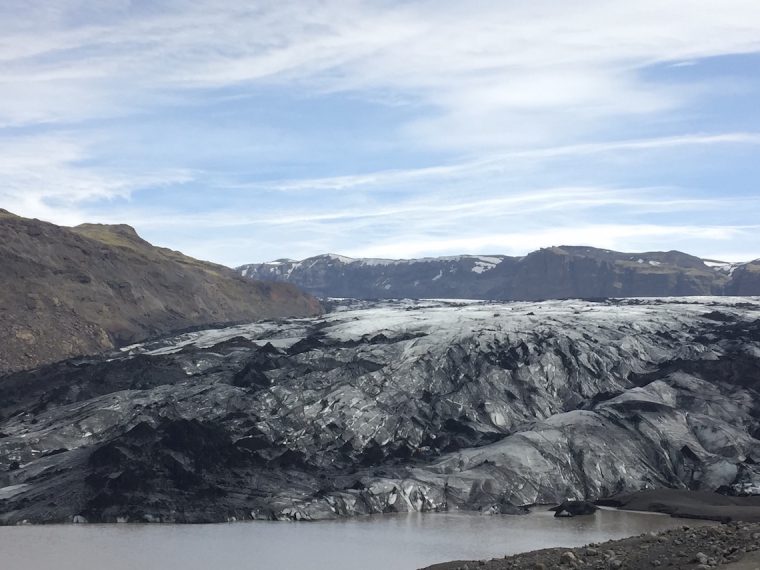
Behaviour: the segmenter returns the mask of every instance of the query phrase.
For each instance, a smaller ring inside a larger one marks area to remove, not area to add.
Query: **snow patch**
[[[710,268],[716,271],[727,274],[730,277],[736,269],[745,264],[742,262],[727,262],[716,260],[710,260],[702,259],[703,263]]]
[[[407,262],[408,264],[408,260],[398,260],[378,258],[363,258],[358,260],[360,265],[373,266],[381,266],[398,265]]]
[[[467,260],[472,259],[476,261],[476,264],[481,264],[490,268],[500,263],[503,259],[502,257],[473,255],[458,255],[454,256],[428,257],[421,258],[403,259],[367,258],[354,259],[361,265],[374,266],[406,265],[422,263],[459,262],[463,260]]]
[[[703,260],[703,263],[707,266],[713,268],[723,268],[732,265],[730,262],[717,261],[709,260]]]
[[[331,260],[336,261],[347,264],[357,261],[356,259],[349,257],[341,255],[335,254],[329,254],[324,255],[324,257]]]
[[[502,261],[502,259],[493,257],[476,257],[477,260],[471,271],[475,273],[480,274],[491,270]]]

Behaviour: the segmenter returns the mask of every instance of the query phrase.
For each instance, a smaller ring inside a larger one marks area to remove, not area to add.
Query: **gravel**
[[[680,570],[723,568],[734,570],[751,570],[760,567],[760,523],[733,522],[728,524],[694,527],[687,525],[657,534],[649,533],[629,538],[576,548],[556,548],[537,551],[491,560],[457,561],[430,566],[423,570],[495,570],[518,569],[540,570],[561,569],[609,569],[616,568],[631,569],[664,568]]]

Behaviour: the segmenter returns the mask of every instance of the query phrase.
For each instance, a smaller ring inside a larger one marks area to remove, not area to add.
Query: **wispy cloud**
[[[549,2],[479,2],[476,8],[452,1],[378,2],[350,0],[258,2],[250,7],[228,2],[158,2],[148,5],[75,3],[63,7],[39,0],[35,2],[6,2],[0,15],[3,121],[65,120],[86,115],[86,106],[98,113],[121,108],[125,100],[135,105],[149,92],[171,89],[215,88],[263,81],[305,86],[308,90],[365,92],[376,100],[379,93],[393,92],[411,102],[427,104],[438,112],[412,125],[409,130],[421,136],[442,135],[429,143],[473,142],[479,132],[498,138],[492,127],[525,124],[519,114],[536,124],[533,130],[519,132],[522,141],[540,137],[540,131],[553,125],[582,130],[596,117],[625,116],[671,109],[690,97],[686,90],[645,80],[638,70],[657,62],[675,62],[760,50],[760,14],[751,0],[642,2],[614,5],[593,0],[570,3]],[[62,98],[47,95],[56,92],[69,94]]]
[[[72,225],[86,221],[86,216],[82,208],[89,203],[101,201],[128,200],[134,191],[143,188],[158,188],[166,185],[183,183],[191,180],[191,173],[187,171],[122,172],[111,169],[101,169],[88,164],[92,156],[91,148],[97,141],[83,141],[81,136],[67,135],[35,135],[0,139],[0,203],[6,208],[25,215]]]
[[[723,57],[760,54],[760,13],[754,0],[643,0],[625,3],[598,0],[464,3],[451,0],[264,0],[253,3],[177,0],[134,2],[11,0],[0,4],[0,206],[65,224],[91,219],[133,223],[158,242],[229,263],[314,254],[322,250],[386,256],[488,251],[520,252],[551,243],[581,242],[610,247],[682,247],[740,252],[760,245],[747,228],[760,213],[750,179],[760,126],[751,110],[732,118],[725,78],[701,71]],[[747,76],[749,96],[760,85]]]
[[[430,223],[444,225],[467,219],[488,219],[498,215],[499,219],[518,218],[540,213],[559,212],[564,214],[612,207],[625,208],[627,212],[655,213],[715,210],[737,207],[737,203],[749,203],[745,200],[680,198],[674,188],[641,188],[559,187],[524,191],[515,191],[506,196],[481,199],[458,199],[442,201],[434,195],[423,198],[401,199],[396,204],[364,208],[328,208],[305,210],[275,215],[268,213],[249,214],[228,211],[170,215],[168,211],[141,216],[140,226],[144,228],[192,227],[210,230],[221,228],[275,226],[296,228],[305,224],[327,224],[344,223],[352,225],[342,230],[356,230],[361,226],[371,225],[384,218],[401,226],[414,222],[416,227]],[[123,223],[137,216],[128,210],[124,213],[110,218],[115,223]],[[752,202],[760,204],[760,199]]]
[[[750,239],[760,229],[758,225],[727,225],[723,226],[591,223],[549,229],[532,226],[515,226],[514,231],[470,232],[463,235],[441,234],[432,237],[423,230],[396,234],[393,239],[378,241],[365,240],[351,247],[343,243],[337,249],[334,236],[314,230],[290,241],[287,250],[280,249],[283,234],[269,232],[251,237],[218,235],[188,241],[188,246],[195,256],[207,259],[226,259],[229,265],[234,266],[255,261],[264,261],[288,256],[300,259],[319,253],[334,251],[353,257],[404,259],[445,255],[472,254],[503,254],[521,256],[540,247],[567,245],[589,245],[621,251],[639,252],[664,249],[653,245],[667,243],[673,248],[700,254],[707,258],[729,261],[745,261],[756,257],[756,249],[734,248],[735,244]],[[260,252],[271,252],[269,257],[262,256]]]
[[[686,147],[734,144],[747,145],[760,145],[760,133],[735,132],[716,134],[697,134],[567,145],[529,149],[490,155],[486,157],[452,164],[411,169],[381,171],[370,173],[311,179],[303,179],[257,183],[247,186],[287,191],[322,190],[343,190],[365,187],[387,186],[432,179],[450,179],[454,177],[475,175],[502,169],[517,162],[543,162],[551,159],[573,157],[582,157],[591,155],[624,151],[646,151]]]
[[[584,225],[546,229],[522,229],[517,232],[505,232],[462,237],[448,237],[431,240],[419,235],[417,240],[404,239],[369,247],[348,249],[346,254],[359,257],[415,258],[432,252],[440,256],[457,252],[478,253],[505,253],[515,255],[522,255],[536,248],[538,243],[542,247],[552,246],[593,244],[598,247],[620,250],[638,251],[647,250],[642,245],[653,240],[666,240],[673,243],[696,239],[708,241],[726,241],[759,230],[760,226],[670,226],[650,224],[590,224]]]
[[[302,258],[328,251],[357,256],[384,257],[412,257],[466,253],[504,253],[521,255],[539,247],[564,244],[582,244],[633,250],[709,247],[716,251],[715,243],[743,243],[752,249],[756,225],[731,222],[731,213],[760,214],[760,199],[745,197],[694,198],[675,188],[640,188],[558,187],[514,192],[497,198],[442,200],[434,194],[402,200],[391,205],[336,208],[328,203],[314,211],[261,211],[255,214],[225,211],[180,216],[158,213],[142,218],[139,227],[149,235],[160,230],[183,234],[189,251],[196,255],[225,260],[230,265],[287,257]]]

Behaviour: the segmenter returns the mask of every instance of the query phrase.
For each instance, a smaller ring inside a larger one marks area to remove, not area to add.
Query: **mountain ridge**
[[[760,260],[744,263],[707,260],[678,251],[622,252],[585,246],[556,246],[536,250],[524,256],[509,256],[498,254],[480,255],[470,254],[412,259],[353,258],[330,253],[299,260],[281,259],[265,263],[241,265],[237,269],[243,277],[262,280],[290,282],[319,297],[388,298],[421,298],[440,297],[509,300],[539,300],[543,298],[723,295],[759,295],[760,288]]]
[[[33,367],[67,358],[98,353],[123,345],[194,326],[246,321],[261,318],[315,315],[321,310],[317,301],[290,284],[247,282],[229,268],[189,257],[169,249],[155,247],[140,237],[130,225],[85,224],[70,228],[18,216],[2,209],[0,218],[0,324],[5,332],[0,344],[0,374]]]

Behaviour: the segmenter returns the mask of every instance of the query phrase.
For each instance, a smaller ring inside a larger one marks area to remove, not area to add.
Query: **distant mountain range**
[[[280,281],[294,284],[319,297],[347,297],[369,299],[396,298],[452,298],[514,300],[536,300],[554,298],[578,298],[656,296],[731,295],[760,295],[760,260],[744,263],[733,263],[703,259],[677,251],[634,253],[626,253],[581,246],[562,246],[541,249],[521,257],[498,255],[471,255],[403,260],[352,258],[331,254],[315,256],[300,261],[282,259],[266,263],[242,265],[238,270],[242,276],[256,280]]]
[[[193,259],[178,252],[153,246],[138,236],[131,226],[90,224],[69,228],[24,218],[0,209],[0,373],[28,368],[74,356],[92,354],[188,327],[254,320],[269,317],[314,315],[322,311],[317,300],[289,284],[253,283],[226,267]]]

